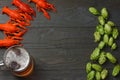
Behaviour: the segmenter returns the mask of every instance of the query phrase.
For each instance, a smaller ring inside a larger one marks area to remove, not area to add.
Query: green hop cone
[[[98,19],[99,23],[102,25],[106,24],[105,23],[105,21],[103,17],[103,16],[99,16]]]
[[[105,42],[101,41],[98,46],[99,49],[103,49],[104,45],[105,47]]]
[[[118,36],[119,34],[119,32],[117,28],[113,28],[112,35],[115,40]]]
[[[109,46],[112,46],[114,40],[113,37],[110,37],[108,43]]]
[[[109,24],[111,26],[115,26],[115,23],[111,21],[108,21],[107,24]]]
[[[108,52],[107,51],[106,56],[111,63],[116,63],[117,59],[110,53]]]
[[[96,31],[100,33],[102,36],[104,33],[104,29],[102,25],[97,25],[96,27]]]
[[[111,47],[112,50],[115,50],[117,48],[117,44],[115,43],[113,43]]]
[[[112,73],[112,77],[113,75],[114,77],[118,75],[120,71],[120,65],[118,63],[116,66],[115,64],[115,68],[114,66]]]
[[[97,71],[95,75],[96,80],[101,80],[101,76],[100,72]]]
[[[104,29],[106,34],[108,34],[108,35],[112,33],[112,28],[109,24],[105,24],[105,25]]]
[[[90,57],[91,60],[97,60],[99,57],[100,53],[100,49],[99,48],[95,48]]]
[[[105,52],[102,51],[98,60],[99,64],[101,64],[101,65],[105,63],[107,59],[106,58]]]
[[[99,14],[98,10],[94,7],[90,7],[89,9],[89,13],[90,12],[94,15],[99,15]]]
[[[108,70],[107,69],[103,69],[101,72],[101,79],[104,79],[102,80],[106,79],[106,78],[108,75]]]
[[[95,76],[95,71],[91,70],[93,71],[90,71],[87,75],[87,80],[93,80]]]
[[[106,34],[104,34],[103,39],[103,41],[107,44],[108,44],[109,38],[110,37]]]
[[[100,71],[98,72],[102,71],[102,67],[100,65],[96,64],[92,64],[92,68],[96,71]]]
[[[96,31],[95,33],[94,31],[94,36],[95,42],[96,42],[100,41],[101,37],[100,33]]]
[[[109,18],[108,17],[108,12],[106,8],[102,8],[101,13],[101,14],[104,18],[105,19]]]
[[[92,65],[89,61],[86,65],[86,72],[89,73],[91,71]]]

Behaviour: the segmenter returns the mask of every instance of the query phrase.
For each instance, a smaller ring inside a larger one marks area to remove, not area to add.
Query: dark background
[[[24,35],[24,41],[23,39],[22,43],[24,46],[30,53],[34,58],[36,63],[35,65],[35,69],[33,73],[30,77],[24,78],[18,78],[13,76],[10,72],[6,71],[0,71],[0,80],[86,80],[86,76],[85,67],[86,63],[90,61],[89,57],[95,47],[97,47],[97,43],[94,43],[94,40],[93,33],[95,30],[95,26],[98,24],[97,17],[96,17],[89,13],[88,9],[90,6],[94,6],[99,10],[101,10],[101,8],[105,7],[109,10],[110,20],[114,21],[116,25],[119,29],[120,30],[119,25],[120,27],[120,0],[47,0],[51,3],[54,4],[57,10],[57,14],[50,11],[49,12],[51,16],[51,20],[50,21],[45,18],[42,13],[37,12],[35,5],[33,3],[29,4],[34,8],[37,13],[37,15],[33,22],[32,20],[31,22],[31,26],[27,28],[29,28],[28,32]],[[103,67],[108,69],[109,71],[109,76],[106,80],[120,80],[120,75],[119,75],[115,78],[114,79],[111,75],[111,69],[112,71],[114,65],[109,62],[107,62]],[[118,59],[118,62],[120,62],[120,41],[119,37],[116,41],[118,46],[118,49],[112,52],[114,56]],[[1,11],[3,6],[8,6],[12,8],[16,8],[15,7],[11,5],[12,0],[0,0],[0,9]],[[5,23],[9,18],[8,16],[0,14],[0,23]],[[2,59],[3,54],[6,49],[0,49],[0,58]],[[1,32],[0,36],[3,37],[3,33]],[[23,1],[27,3],[27,0],[23,0]]]

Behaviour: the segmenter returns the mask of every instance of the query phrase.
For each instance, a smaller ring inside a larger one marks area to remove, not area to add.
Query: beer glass
[[[15,76],[21,77],[25,77],[30,75],[33,71],[34,66],[34,62],[33,58],[26,50],[26,49],[21,46],[16,45],[14,46],[13,46],[7,49],[4,54],[3,56],[3,60],[0,61],[0,65],[1,69],[4,68],[3,70],[8,70],[12,72]]]

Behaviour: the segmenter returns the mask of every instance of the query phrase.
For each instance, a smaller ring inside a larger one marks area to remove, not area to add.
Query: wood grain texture
[[[109,10],[110,14],[110,20],[114,21],[119,29],[120,31],[120,4],[120,0],[70,0],[49,0],[49,2],[54,4],[55,5],[57,9],[57,13],[53,13],[52,11],[49,12],[51,16],[51,20],[50,21],[45,18],[42,13],[37,12],[37,11],[34,4],[33,3],[29,4],[35,9],[37,13],[37,17],[32,22],[31,20],[31,24],[30,28],[28,25],[28,32],[24,35],[24,39],[21,43],[25,45],[24,46],[30,53],[34,58],[35,60],[35,68],[34,72],[30,77],[24,78],[19,78],[15,77],[8,71],[0,71],[0,80],[86,80],[86,77],[85,66],[88,61],[90,61],[89,57],[93,50],[97,45],[97,43],[94,43],[93,34],[95,30],[95,26],[98,24],[97,17],[94,16],[89,13],[88,9],[90,6],[94,6],[100,10],[101,8],[105,7]],[[8,6],[12,8],[16,8],[10,4],[13,0],[0,0],[0,10],[2,10],[2,7],[7,5]],[[112,52],[114,55],[118,60],[119,63],[120,61],[120,39],[119,37],[117,41],[118,45],[118,49],[117,50]],[[9,19],[8,16],[0,14],[0,23],[4,23]],[[114,66],[108,62],[103,66],[109,69],[111,74],[112,67]],[[120,79],[120,75],[114,78],[109,73],[109,78],[108,76],[107,80],[118,80]],[[1,59],[3,55],[5,50],[6,49],[1,49],[0,52],[1,52],[0,57]],[[2,38],[4,33],[0,33],[0,37]],[[22,0],[25,1],[27,4],[27,0]]]

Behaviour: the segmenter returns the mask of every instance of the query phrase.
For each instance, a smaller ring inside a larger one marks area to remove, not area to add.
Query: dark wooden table
[[[54,4],[55,5],[57,9],[57,13],[49,12],[51,16],[51,20],[50,21],[45,18],[42,13],[37,12],[37,11],[34,4],[29,4],[36,10],[37,14],[36,18],[32,21],[31,22],[31,26],[27,28],[29,29],[27,33],[24,35],[24,39],[21,43],[25,45],[24,46],[30,53],[34,58],[36,63],[34,72],[30,77],[24,78],[18,78],[13,76],[10,72],[6,71],[0,71],[0,80],[86,80],[86,77],[85,66],[88,61],[90,61],[89,57],[93,50],[97,45],[97,43],[94,43],[94,40],[93,33],[95,30],[96,25],[98,24],[97,17],[94,16],[89,13],[88,9],[90,6],[94,6],[98,9],[100,10],[101,8],[105,7],[109,10],[110,16],[110,20],[114,21],[119,29],[120,31],[120,0],[49,0],[49,2]],[[0,0],[0,10],[1,10],[3,6],[8,6],[12,8],[14,8],[15,7],[11,5],[12,0]],[[118,59],[118,62],[120,62],[120,39],[117,39],[118,46],[117,50],[113,51],[113,55]],[[8,16],[0,14],[0,23],[4,23],[8,20]],[[109,73],[109,78],[108,76],[107,80],[120,80],[120,75],[119,75],[115,78],[113,78]],[[109,68],[110,73],[114,66],[108,62],[109,63],[106,63],[104,67]],[[2,59],[3,54],[6,49],[0,49],[1,52],[0,57]],[[1,32],[0,36],[3,37],[3,33]],[[28,1],[26,0],[22,0],[26,2]]]

